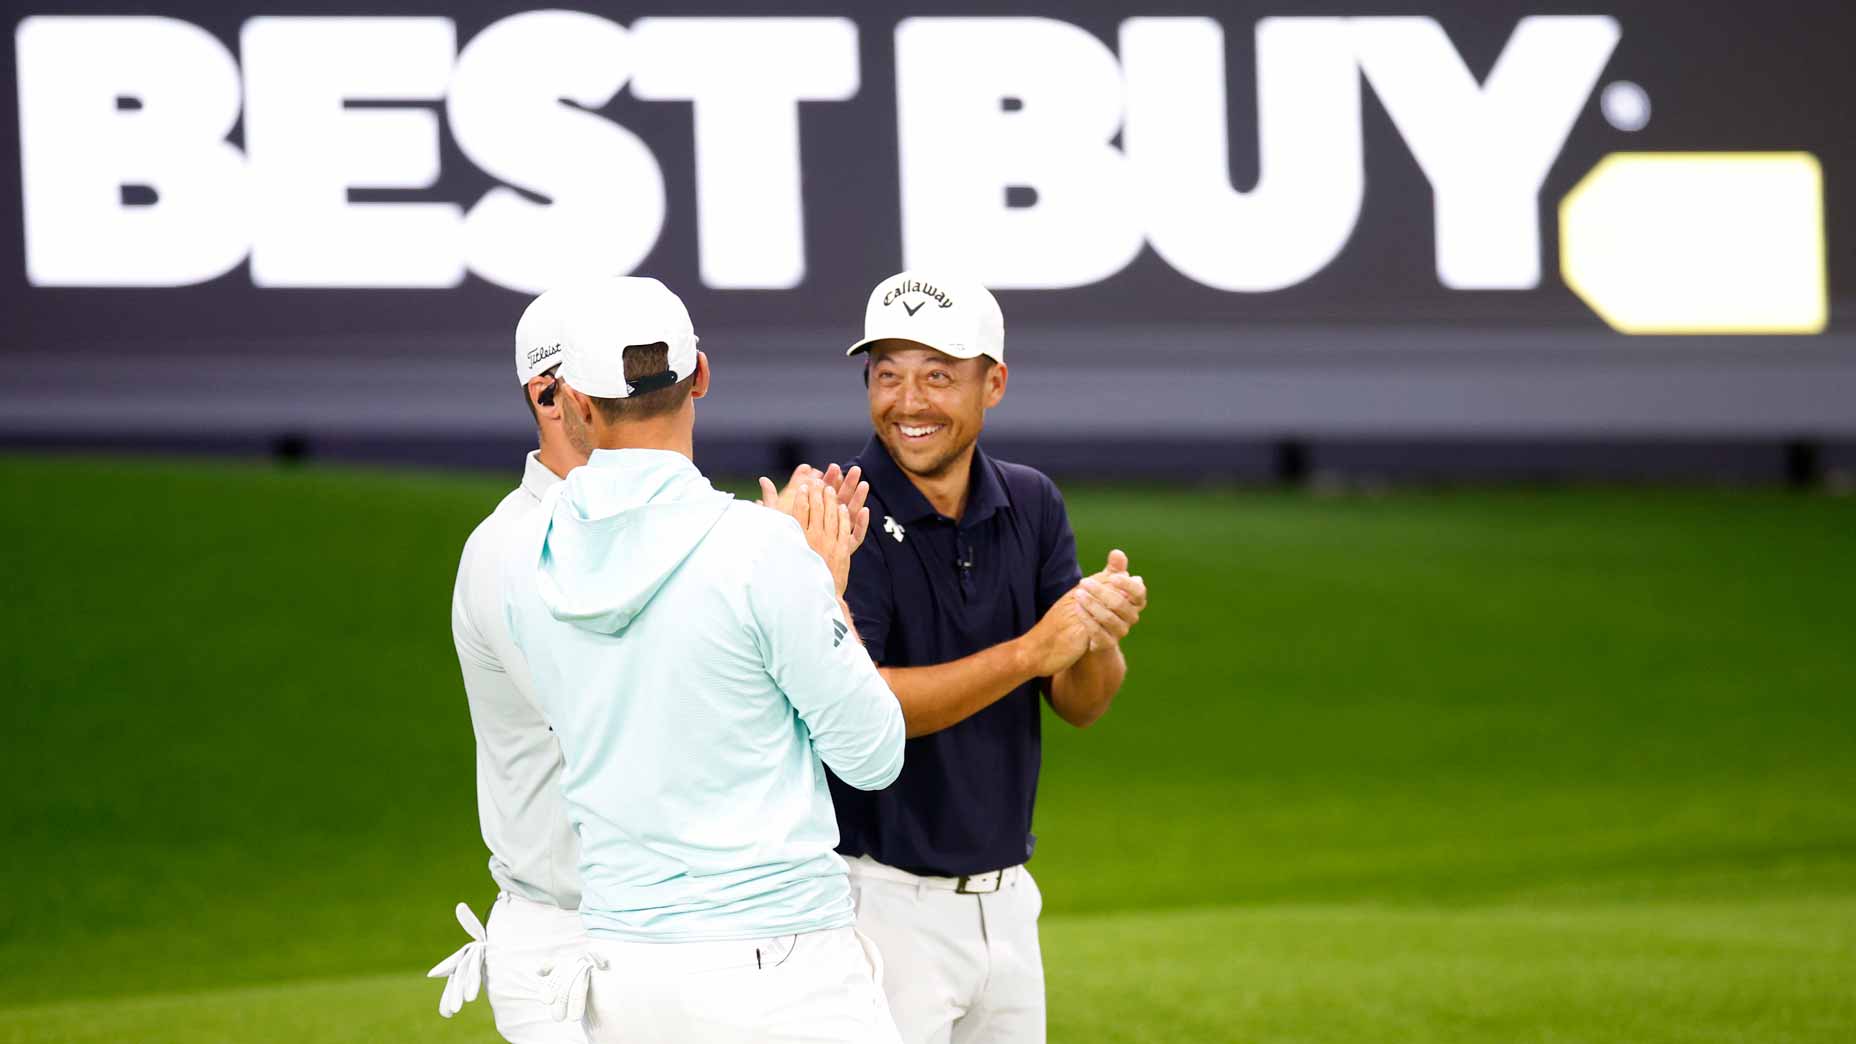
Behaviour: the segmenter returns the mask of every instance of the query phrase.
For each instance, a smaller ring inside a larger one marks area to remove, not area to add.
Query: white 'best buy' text
[[[641,18],[628,27],[588,13],[537,10],[497,21],[459,49],[454,22],[442,17],[253,17],[241,27],[238,57],[205,29],[165,17],[30,16],[16,32],[27,273],[40,286],[179,286],[216,279],[249,260],[252,282],[265,287],[453,287],[469,274],[531,293],[577,271],[631,271],[656,245],[665,220],[665,181],[656,156],[631,130],[595,113],[626,87],[640,101],[690,103],[693,118],[697,248],[702,282],[716,289],[793,288],[806,279],[799,104],[845,101],[861,90],[858,27],[841,18]],[[1436,268],[1442,285],[1460,289],[1529,289],[1540,282],[1539,190],[1620,37],[1610,17],[1524,17],[1480,84],[1432,18],[1266,17],[1255,26],[1260,178],[1243,192],[1228,177],[1223,28],[1210,18],[1140,17],[1121,23],[1117,50],[1082,29],[1047,18],[906,18],[894,29],[900,218],[905,266],[960,265],[995,288],[1076,287],[1113,277],[1147,244],[1181,274],[1209,287],[1257,293],[1292,286],[1319,272],[1344,249],[1358,220],[1365,184],[1361,116],[1363,84],[1375,93],[1434,190]],[[438,182],[443,129],[467,159],[499,184],[472,202],[351,200],[351,190],[427,190]],[[1031,205],[1009,205],[1007,189],[1030,190]]]

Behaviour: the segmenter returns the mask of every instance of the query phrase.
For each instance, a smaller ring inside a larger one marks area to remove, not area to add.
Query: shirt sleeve
[[[1037,613],[1040,618],[1061,598],[1081,581],[1082,575],[1077,559],[1076,545],[1063,497],[1054,484],[1046,477],[1043,482],[1045,503],[1039,541],[1042,558],[1040,566],[1037,599]]]
[[[879,533],[871,533],[853,556],[845,598],[853,616],[856,629],[870,658],[877,664],[884,663],[894,612],[893,588],[878,540]]]
[[[846,784],[866,791],[889,786],[899,775],[903,761],[905,730],[899,702],[877,671],[868,653],[851,635],[838,606],[829,571],[794,530],[774,540],[756,564],[749,583],[748,600],[766,668],[807,727],[818,756]]]
[[[478,621],[472,618],[473,601],[481,598],[477,587],[486,580],[480,558],[482,552],[480,530],[472,533],[462,554],[453,593],[451,612],[452,633],[458,658],[467,675],[473,667],[486,672],[501,673],[503,668]]]

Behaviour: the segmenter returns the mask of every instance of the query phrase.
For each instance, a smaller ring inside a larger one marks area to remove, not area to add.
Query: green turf
[[[1856,1029],[1856,645],[1847,622],[1856,587],[1856,501],[1772,493],[1635,491],[1405,494],[1355,499],[1127,489],[1069,492],[1086,569],[1120,545],[1148,579],[1155,603],[1128,647],[1132,676],[1111,715],[1082,734],[1050,720],[1038,828],[1054,1040],[1848,1042]],[[474,817],[470,737],[444,619],[457,547],[506,482],[227,465],[0,459],[9,501],[0,521],[7,721],[0,812],[0,1041],[452,1041],[489,1039],[481,1006],[445,1024],[421,972],[460,943],[449,905],[490,898]]]
[[[1429,911],[1317,906],[1052,916],[1043,931],[1050,980],[1051,1040],[1174,1044],[1181,1041],[1263,1041],[1287,1044],[1358,1044],[1362,1041],[1512,1042],[1627,1041],[1637,1044],[1842,1040],[1856,1016],[1847,978],[1856,947],[1849,925],[1856,907],[1847,898],[1642,906],[1598,903],[1574,908]],[[366,977],[62,1002],[0,1011],[0,1044],[55,1040],[78,1044],[232,1044],[285,1039],[334,1044],[494,1040],[485,1005],[471,1004],[454,1024],[437,1019],[432,985],[401,972]]]

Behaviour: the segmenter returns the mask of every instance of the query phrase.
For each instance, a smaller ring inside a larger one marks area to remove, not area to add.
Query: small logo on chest
[[[903,542],[905,533],[904,527],[897,523],[893,517],[886,515],[884,519],[883,530],[894,538],[895,542]]]

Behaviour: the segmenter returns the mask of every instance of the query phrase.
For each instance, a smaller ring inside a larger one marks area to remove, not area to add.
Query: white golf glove
[[[604,970],[609,966],[603,959],[590,953],[582,952],[571,965],[564,969],[550,967],[543,970],[542,975],[549,980],[546,1001],[551,1007],[554,1021],[580,1024],[585,1017],[590,989],[590,977],[593,970]]]
[[[439,1006],[439,1014],[448,1019],[456,1015],[465,1003],[476,1000],[480,992],[484,976],[486,949],[486,933],[482,924],[466,904],[458,903],[455,913],[460,924],[473,940],[432,969],[427,978],[447,978]]]

